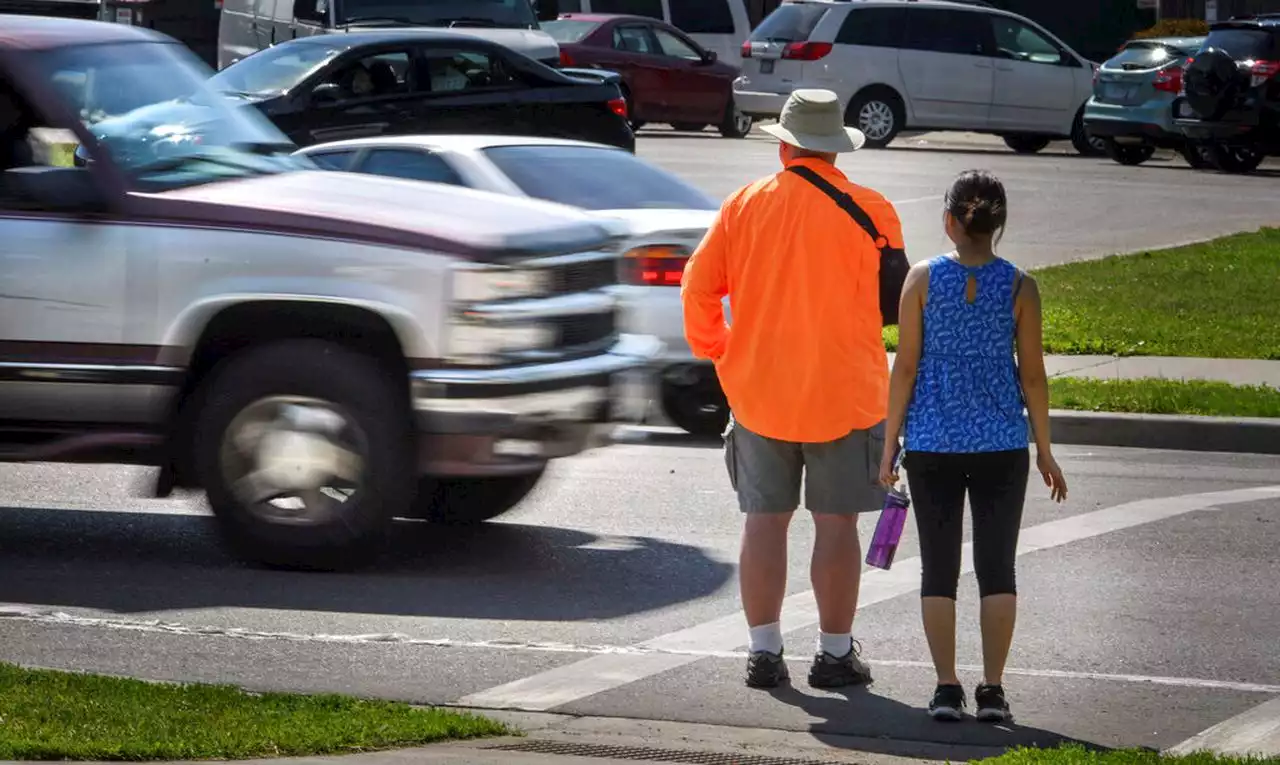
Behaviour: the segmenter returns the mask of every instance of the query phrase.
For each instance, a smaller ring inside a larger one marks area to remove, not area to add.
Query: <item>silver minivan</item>
[[[479,36],[552,66],[559,65],[559,48],[556,41],[538,27],[538,15],[531,0],[222,0],[219,30],[217,65],[221,69],[257,51],[297,37],[382,27],[449,27],[473,36]]]

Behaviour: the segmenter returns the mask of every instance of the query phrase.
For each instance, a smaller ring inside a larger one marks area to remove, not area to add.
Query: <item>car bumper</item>
[[[739,78],[734,84],[734,102],[738,109],[745,114],[757,118],[769,118],[779,116],[790,94],[789,92],[780,93],[753,89]]]
[[[1099,103],[1092,99],[1086,107],[1083,118],[1086,129],[1092,136],[1139,140],[1165,145],[1182,143],[1182,135],[1174,124],[1170,101],[1160,100],[1134,106],[1125,106]]]
[[[647,379],[664,350],[662,342],[651,336],[626,334],[608,353],[581,359],[513,368],[420,370],[411,374],[412,401],[421,435],[419,465],[421,473],[442,476],[494,476],[528,472],[532,466],[609,443],[613,429],[620,423],[641,421],[647,412],[650,394]]]
[[[1197,141],[1207,141],[1227,143],[1250,140],[1256,133],[1264,128],[1261,115],[1257,111],[1243,110],[1230,111],[1217,120],[1200,119],[1183,98],[1176,99],[1171,110],[1176,128],[1185,136]]]

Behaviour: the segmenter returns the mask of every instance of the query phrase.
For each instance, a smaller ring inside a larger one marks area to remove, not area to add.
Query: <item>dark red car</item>
[[[717,60],[715,52],[705,49],[676,27],[656,19],[640,16],[570,13],[539,25],[560,44],[562,66],[568,68],[595,68],[615,71],[624,78],[623,94],[628,103],[629,117],[635,129],[646,123],[669,123],[678,130],[700,131],[708,125],[715,125],[724,137],[743,138],[751,131],[752,119],[738,111],[733,102],[733,82],[739,74],[739,68]]]

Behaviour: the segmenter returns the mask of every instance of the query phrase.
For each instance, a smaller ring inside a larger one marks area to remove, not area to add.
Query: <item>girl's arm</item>
[[[1016,336],[1019,375],[1037,449],[1037,467],[1050,490],[1052,499],[1060,502],[1066,499],[1067,489],[1062,472],[1051,452],[1049,405],[1049,391],[1043,351],[1041,302],[1037,284],[1031,276],[1025,274],[1015,306]]]
[[[929,280],[929,268],[927,262],[912,266],[905,280],[899,312],[899,341],[890,381],[884,452],[882,456],[881,481],[887,483],[896,483],[897,477],[893,473],[894,460],[906,415],[914,390],[923,342],[923,312]]]

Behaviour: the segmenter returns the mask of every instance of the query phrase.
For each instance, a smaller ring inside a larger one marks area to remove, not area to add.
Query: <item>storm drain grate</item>
[[[837,762],[771,756],[654,748],[646,747],[580,743],[544,740],[531,740],[490,747],[489,750],[515,751],[542,754],[684,764],[693,765],[843,765]]]

